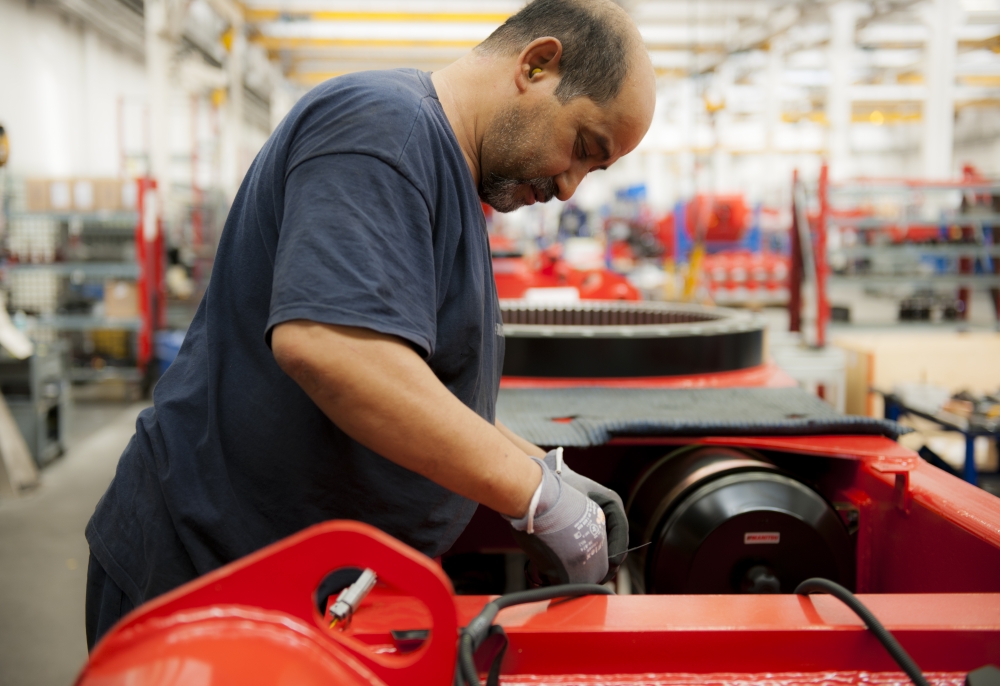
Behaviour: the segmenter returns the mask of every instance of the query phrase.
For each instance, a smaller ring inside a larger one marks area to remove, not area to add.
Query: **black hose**
[[[466,683],[472,686],[481,686],[478,676],[473,657],[474,651],[472,647],[472,640],[471,636],[463,631],[459,641],[458,665],[462,680],[460,683]]]
[[[596,584],[564,584],[510,593],[499,597],[491,602],[497,605],[498,609],[502,609],[515,605],[564,597],[575,597],[587,595],[615,595],[615,593],[605,586]]]
[[[613,591],[604,586],[595,584],[564,584],[511,593],[501,596],[485,605],[482,611],[461,631],[458,653],[458,668],[463,681],[471,686],[482,686],[476,670],[473,655],[486,637],[498,612],[502,609],[515,605],[566,597],[575,597],[587,595],[614,595]]]
[[[829,593],[839,599],[860,617],[868,628],[886,649],[895,661],[917,686],[928,686],[928,683],[917,665],[895,638],[880,622],[867,607],[860,602],[852,593],[842,586],[832,581],[822,578],[811,578],[800,583],[795,590],[795,594],[804,595],[819,592]]]

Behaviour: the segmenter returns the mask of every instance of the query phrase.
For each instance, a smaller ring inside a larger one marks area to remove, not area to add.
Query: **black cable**
[[[458,668],[463,681],[471,686],[482,686],[476,670],[473,655],[488,635],[494,619],[500,610],[515,605],[567,597],[575,597],[587,595],[614,595],[613,591],[604,586],[595,584],[564,584],[511,593],[501,596],[485,605],[482,611],[461,631],[458,653]]]
[[[859,601],[852,593],[842,586],[832,581],[822,578],[811,578],[800,583],[795,590],[795,594],[804,595],[819,592],[829,593],[839,599],[860,617],[868,628],[886,649],[895,661],[917,686],[928,686],[928,683],[918,666],[890,632],[886,629],[868,608]]]

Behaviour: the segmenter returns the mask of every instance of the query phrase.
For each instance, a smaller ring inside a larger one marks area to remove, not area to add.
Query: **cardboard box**
[[[97,211],[117,211],[122,209],[122,182],[116,179],[98,179],[94,181],[94,206]]]
[[[95,209],[95,182],[91,179],[74,179],[72,183],[73,209],[77,211],[90,212]]]
[[[135,210],[138,206],[138,183],[133,179],[130,179],[120,182],[120,209],[125,210]]]
[[[27,212],[84,212],[105,211],[112,212],[136,209],[136,183],[132,180],[124,181],[112,178],[79,178],[75,179],[30,179],[26,180]]]
[[[72,185],[71,180],[61,179],[59,180],[51,180],[48,184],[48,202],[50,211],[68,211],[72,209]]]
[[[48,180],[42,179],[28,179],[26,182],[26,197],[27,211],[32,212],[44,212],[49,210],[49,184]]]
[[[124,317],[138,317],[138,301],[136,285],[133,281],[119,280],[106,280],[104,287],[104,315],[109,318]]]

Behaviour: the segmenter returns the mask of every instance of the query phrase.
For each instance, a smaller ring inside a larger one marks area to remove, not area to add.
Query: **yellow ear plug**
[[[532,77],[542,72],[542,69],[538,67],[535,68],[530,71],[530,76]]]

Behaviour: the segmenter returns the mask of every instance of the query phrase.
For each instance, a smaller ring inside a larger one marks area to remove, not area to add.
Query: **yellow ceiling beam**
[[[265,36],[259,34],[251,38],[251,41],[269,51],[289,50],[301,48],[348,47],[461,47],[470,49],[482,42],[477,40],[415,40],[393,39],[347,39]]]
[[[411,22],[445,22],[501,24],[509,18],[510,14],[490,13],[416,13],[362,12],[312,11],[283,11],[279,9],[266,9],[246,8],[245,13],[246,21],[256,23],[275,21],[287,17],[297,20],[304,20],[330,22],[347,21],[388,22],[404,23]]]
[[[958,78],[963,84],[971,86],[992,87],[1000,86],[1000,75],[960,75]]]

